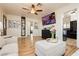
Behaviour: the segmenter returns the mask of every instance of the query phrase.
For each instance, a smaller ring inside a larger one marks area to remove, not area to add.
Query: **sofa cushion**
[[[53,43],[47,42],[46,40],[42,40],[35,43],[35,52],[37,55],[46,56],[60,56],[64,54],[65,50],[65,45],[66,47],[65,42],[61,42]]]
[[[13,53],[18,53],[18,47],[17,43],[12,43],[10,44],[4,45],[0,52],[0,55],[5,55]]]

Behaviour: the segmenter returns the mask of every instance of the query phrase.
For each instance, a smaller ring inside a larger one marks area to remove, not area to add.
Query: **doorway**
[[[63,41],[66,41],[66,49],[68,53],[66,53],[66,55],[73,50],[76,49],[77,45],[76,46],[77,42],[77,17],[78,19],[77,14],[77,9],[74,9],[69,11],[65,13],[64,12],[63,25]]]

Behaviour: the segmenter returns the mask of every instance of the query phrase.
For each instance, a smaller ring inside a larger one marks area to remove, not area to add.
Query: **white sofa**
[[[0,37],[0,47],[2,47],[7,44],[14,43],[16,42],[17,44],[17,37],[15,36],[10,37],[8,36],[4,36]]]
[[[64,54],[66,45],[65,42],[61,42],[53,43],[47,42],[46,40],[42,40],[35,43],[35,51],[36,55],[41,56],[62,56]]]
[[[0,56],[17,56],[18,54],[18,48],[17,37],[13,36],[14,37],[8,37],[8,35],[6,39],[6,37],[0,37],[0,46],[2,49],[0,51]]]
[[[15,43],[9,43],[11,44],[4,45],[1,51],[0,52],[0,56],[17,56],[18,54],[18,45]]]

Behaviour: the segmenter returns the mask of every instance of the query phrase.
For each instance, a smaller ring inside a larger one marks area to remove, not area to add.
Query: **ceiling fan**
[[[42,4],[40,3],[39,3],[36,5],[32,4],[31,7],[31,9],[24,7],[21,9],[26,10],[31,12],[29,13],[32,13],[36,15],[38,15],[38,12],[42,12],[43,10],[41,8]]]

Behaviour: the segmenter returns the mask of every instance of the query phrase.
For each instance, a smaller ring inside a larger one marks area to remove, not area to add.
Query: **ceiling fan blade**
[[[41,6],[43,4],[39,3],[38,2],[37,6]]]
[[[32,4],[32,8],[35,8],[35,6],[36,5]]]
[[[24,8],[24,7],[21,9],[26,10],[30,10],[28,8]]]
[[[44,10],[35,10],[38,12],[42,12]]]
[[[34,14],[37,15],[39,14],[35,12]]]

